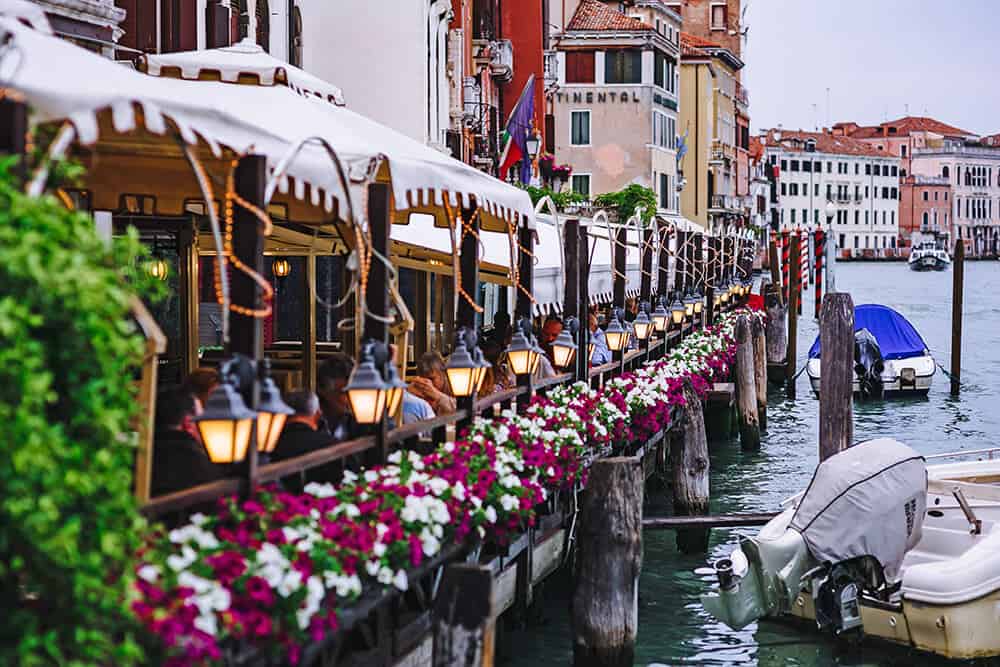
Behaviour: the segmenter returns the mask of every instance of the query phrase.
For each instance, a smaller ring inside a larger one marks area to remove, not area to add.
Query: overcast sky
[[[978,134],[1000,133],[1000,45],[996,42],[1000,21],[1000,0],[743,0],[745,11],[744,28],[750,26],[743,54],[746,64],[743,80],[749,91],[752,130],[781,125],[791,129],[811,129],[832,122],[852,120],[862,124],[874,124],[907,115],[929,116]],[[829,92],[829,116],[827,108],[827,87]]]

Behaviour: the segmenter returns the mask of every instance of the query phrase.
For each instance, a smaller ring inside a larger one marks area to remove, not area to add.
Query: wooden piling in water
[[[678,515],[691,516],[707,514],[709,508],[710,490],[709,470],[710,466],[705,420],[701,402],[695,393],[690,381],[686,380],[683,389],[685,404],[683,411],[683,426],[672,432],[670,443],[671,451],[674,513]],[[708,531],[700,527],[677,531],[677,548],[684,553],[704,553],[708,548]]]
[[[494,660],[495,618],[494,613],[494,581],[492,571],[486,567],[461,563],[447,565],[434,604],[433,667],[492,667]]]
[[[756,373],[754,363],[754,345],[748,316],[742,314],[737,320],[735,332],[736,342],[736,370],[737,400],[741,446],[745,450],[758,450],[760,445],[760,430],[758,414],[756,382]]]
[[[787,318],[786,307],[781,300],[780,283],[773,283],[765,287],[763,295],[767,314],[767,318],[765,338],[769,380],[777,384],[783,384],[786,376],[785,367],[785,356],[787,352],[787,337],[786,324]]]
[[[950,384],[950,394],[956,396],[960,394],[961,384],[961,354],[964,287],[964,242],[960,239],[956,239],[953,261],[953,287],[952,310],[951,359]]]
[[[854,308],[850,293],[828,293],[823,300],[820,323],[821,364],[819,426],[819,458],[821,462],[833,455],[848,448],[853,440],[854,319]]]
[[[755,384],[759,427],[761,431],[765,431],[767,427],[767,358],[764,326],[758,318],[754,318],[750,328],[753,342],[753,351],[755,375]]]
[[[586,491],[581,500],[575,585],[571,605],[571,619],[573,639],[573,663],[575,667],[630,667],[633,663],[638,621],[637,616],[638,583],[642,558],[642,532],[643,470],[641,461],[635,457],[615,457],[597,460],[591,469]]]
[[[795,378],[797,358],[797,326],[799,289],[798,282],[799,278],[800,246],[799,234],[793,234],[789,236],[791,243],[789,258],[789,279],[790,283],[788,292],[787,313],[788,320],[787,335],[787,345],[785,358],[786,364],[786,389],[789,397],[795,398]]]

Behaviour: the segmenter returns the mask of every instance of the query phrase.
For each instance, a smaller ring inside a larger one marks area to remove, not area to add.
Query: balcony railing
[[[741,84],[737,82],[735,93],[735,98],[737,102],[745,106],[749,106],[749,96],[748,89]]]
[[[558,65],[557,52],[553,50],[544,52],[544,84],[547,89],[558,84]]]
[[[714,210],[735,211],[741,209],[740,198],[729,195],[712,195],[710,198],[710,209]]]
[[[944,154],[966,155],[980,157],[991,157],[1000,159],[1000,147],[987,147],[979,146],[959,145],[951,143],[935,147],[913,148],[913,156],[925,155]]]

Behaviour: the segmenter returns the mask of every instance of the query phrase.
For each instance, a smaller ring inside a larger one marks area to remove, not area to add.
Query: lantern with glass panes
[[[665,305],[665,297],[662,296],[657,299],[656,306],[651,316],[655,332],[662,333],[667,330],[671,316]]]
[[[681,327],[686,316],[686,308],[680,297],[680,293],[678,290],[675,295],[670,307],[671,320],[676,327]]]
[[[605,331],[605,336],[610,352],[621,352],[627,345],[629,333],[623,326],[620,319],[622,312],[620,308],[611,307],[611,319]]]
[[[368,425],[380,423],[386,411],[390,390],[378,369],[375,362],[375,341],[370,339],[363,343],[359,360],[353,371],[345,388],[350,406],[355,419],[360,424]]]
[[[481,366],[474,358],[468,347],[469,343],[466,335],[470,333],[474,340],[474,334],[464,327],[457,330],[454,348],[446,366],[446,377],[452,395],[458,398],[471,397],[477,388],[477,380],[480,380]]]
[[[577,346],[576,339],[579,328],[579,321],[574,317],[567,317],[564,322],[562,330],[552,344],[553,361],[553,365],[559,368],[566,368],[570,366],[575,358],[577,351]]]
[[[507,358],[513,373],[519,376],[531,374],[538,365],[540,353],[531,333],[531,322],[529,318],[522,318],[514,329],[512,334],[511,341],[506,351]]]
[[[647,313],[649,306],[646,302],[639,303],[639,311],[635,319],[632,324],[634,333],[637,340],[643,342],[648,341],[653,329],[653,322]]]

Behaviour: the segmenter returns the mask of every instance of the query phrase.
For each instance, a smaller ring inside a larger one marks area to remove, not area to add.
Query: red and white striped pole
[[[822,297],[822,271],[825,248],[826,237],[824,231],[816,229],[814,239],[815,263],[814,269],[815,273],[815,309],[814,313],[815,319],[819,320],[820,316]]]
[[[800,255],[798,280],[797,284],[798,288],[797,311],[800,317],[803,311],[802,303],[803,299],[805,285],[807,281],[808,269],[808,236],[806,232],[800,228],[796,232],[799,238]]]
[[[788,302],[789,294],[789,255],[790,251],[789,236],[789,231],[787,228],[782,230],[781,235],[781,259],[782,281],[782,291],[784,304]]]

